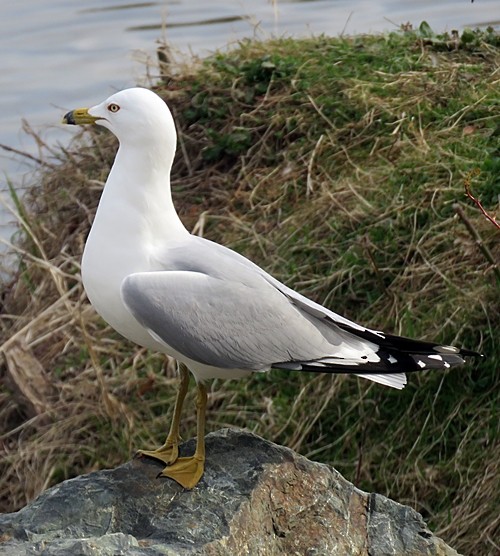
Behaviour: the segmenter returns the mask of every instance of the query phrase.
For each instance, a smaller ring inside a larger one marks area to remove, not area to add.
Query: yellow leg
[[[162,471],[161,475],[173,479],[185,488],[190,489],[194,488],[201,478],[204,472],[205,454],[205,443],[204,439],[205,429],[205,416],[207,401],[207,391],[206,386],[202,383],[197,383],[197,440],[195,454],[191,457],[186,457],[180,458],[173,464],[167,467]]]
[[[180,383],[175,403],[173,416],[169,433],[164,444],[156,450],[149,451],[147,450],[138,450],[138,455],[151,457],[159,460],[168,465],[173,464],[178,458],[178,446],[181,439],[179,432],[181,414],[183,403],[187,393],[189,384],[190,376],[189,370],[184,363],[179,363]]]

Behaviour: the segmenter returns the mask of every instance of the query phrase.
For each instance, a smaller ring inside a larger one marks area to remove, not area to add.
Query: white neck
[[[119,149],[102,195],[95,221],[94,226],[102,224],[101,219],[105,220],[107,229],[111,225],[115,232],[122,234],[122,238],[133,238],[140,241],[142,245],[152,245],[157,241],[165,244],[169,237],[175,238],[188,233],[175,211],[171,195],[170,182],[170,172],[174,156],[167,151],[160,152],[154,145],[152,149],[138,148],[132,145],[122,144]]]

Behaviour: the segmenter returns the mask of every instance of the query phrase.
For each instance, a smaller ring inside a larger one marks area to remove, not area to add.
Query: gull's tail
[[[335,324],[344,331],[363,340],[367,340],[377,346],[372,358],[361,354],[359,358],[326,357],[311,361],[296,361],[273,365],[273,367],[313,372],[320,372],[346,374],[353,373],[366,379],[399,389],[403,388],[406,383],[405,372],[416,372],[426,370],[445,370],[465,363],[464,357],[483,357],[479,353],[469,350],[377,332],[355,329],[348,325],[339,322]]]

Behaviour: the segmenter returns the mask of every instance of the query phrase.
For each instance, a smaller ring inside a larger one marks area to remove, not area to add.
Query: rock
[[[189,555],[288,555],[371,555],[458,555],[455,551],[431,533],[418,512],[378,494],[368,494],[357,489],[334,469],[326,465],[310,461],[288,449],[274,444],[248,432],[224,429],[206,436],[207,462],[205,475],[195,489],[187,491],[171,480],[157,477],[161,463],[145,458],[134,459],[115,469],[100,471],[68,480],[48,490],[19,512],[0,515],[0,554],[12,556],[42,555],[46,556]],[[182,455],[194,451],[194,441],[189,441],[181,446]]]

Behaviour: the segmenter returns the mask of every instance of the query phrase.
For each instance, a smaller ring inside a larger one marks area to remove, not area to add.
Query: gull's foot
[[[204,471],[204,458],[193,456],[180,458],[173,464],[165,468],[159,475],[173,479],[186,489],[190,489],[194,488],[201,478]]]
[[[155,450],[150,451],[146,450],[138,450],[136,456],[145,456],[153,458],[161,461],[169,466],[175,463],[178,459],[179,453],[178,446],[178,442],[167,442],[162,446]]]

